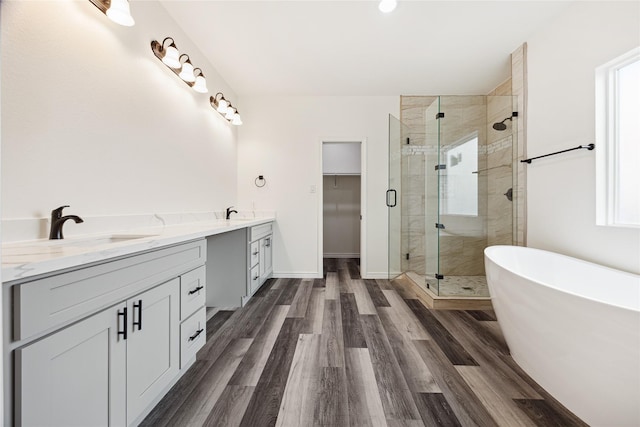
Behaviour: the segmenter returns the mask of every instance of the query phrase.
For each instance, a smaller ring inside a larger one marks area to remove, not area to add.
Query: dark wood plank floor
[[[515,364],[501,335],[494,313],[486,311],[436,311],[427,309],[399,283],[382,280],[361,280],[357,259],[325,259],[325,279],[270,279],[244,308],[233,311],[219,311],[208,322],[207,343],[199,353],[195,363],[143,422],[143,426],[432,426],[582,426],[586,425],[544,391]]]

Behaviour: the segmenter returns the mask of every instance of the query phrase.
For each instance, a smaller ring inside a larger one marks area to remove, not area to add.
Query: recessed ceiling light
[[[396,8],[397,4],[397,0],[382,0],[379,4],[379,10],[383,12],[384,13],[388,13],[392,11]]]

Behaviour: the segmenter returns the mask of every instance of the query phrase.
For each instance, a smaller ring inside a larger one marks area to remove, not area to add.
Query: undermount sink
[[[158,234],[115,234],[111,235],[90,237],[72,238],[57,240],[50,240],[44,241],[46,245],[75,247],[84,247],[97,246],[107,244],[120,243],[132,240],[134,240],[154,237]]]
[[[157,236],[157,234],[133,234],[129,235],[123,234],[118,234],[109,236],[105,239],[107,243],[116,243],[131,240],[141,239],[153,237]]]

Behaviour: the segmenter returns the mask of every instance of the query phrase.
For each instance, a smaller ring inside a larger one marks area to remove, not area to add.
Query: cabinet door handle
[[[257,251],[255,252],[253,252],[253,254],[254,256],[259,254],[259,252]]]
[[[188,295],[190,295],[194,294],[198,292],[205,287],[201,285],[202,286],[199,286],[188,292]]]
[[[198,329],[195,334],[188,338],[190,339],[187,340],[191,341],[195,340],[204,330],[205,329]]]
[[[118,311],[117,316],[119,317],[117,318],[123,317],[123,323],[122,321],[123,329],[121,330],[119,329],[119,325],[118,328],[117,335],[123,335],[123,339],[126,340],[127,338],[127,307],[124,307],[122,312]]]
[[[255,276],[253,279],[254,281],[259,279],[259,276]]]
[[[142,330],[142,300],[137,301],[139,302],[134,302],[133,307],[134,312],[133,313],[134,320],[133,323],[133,327],[138,326],[138,330]],[[138,310],[138,320],[136,323],[135,318],[135,313],[136,307]]]

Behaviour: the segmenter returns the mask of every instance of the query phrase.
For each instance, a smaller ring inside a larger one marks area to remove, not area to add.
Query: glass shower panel
[[[437,168],[439,156],[439,127],[440,99],[436,98],[433,102],[425,111],[425,162],[424,166],[425,184],[425,219],[424,223],[425,235],[425,250],[426,270],[421,273],[425,275],[424,285],[437,295],[439,294],[439,286],[437,277],[439,273],[439,234],[436,225],[439,221],[439,167]]]
[[[402,244],[401,240],[402,218],[401,198],[402,182],[402,129],[401,122],[393,116],[389,114],[389,145],[388,188],[386,196],[386,201],[388,208],[388,267],[389,279],[393,279],[403,272],[402,265]]]
[[[465,295],[478,289],[475,282],[484,280],[484,262],[483,251],[487,244],[487,174],[479,172],[487,169],[486,145],[487,141],[487,96],[441,96],[440,101],[439,136],[439,224],[438,228],[439,254],[439,274],[444,277],[439,279],[439,296],[454,296]]]

